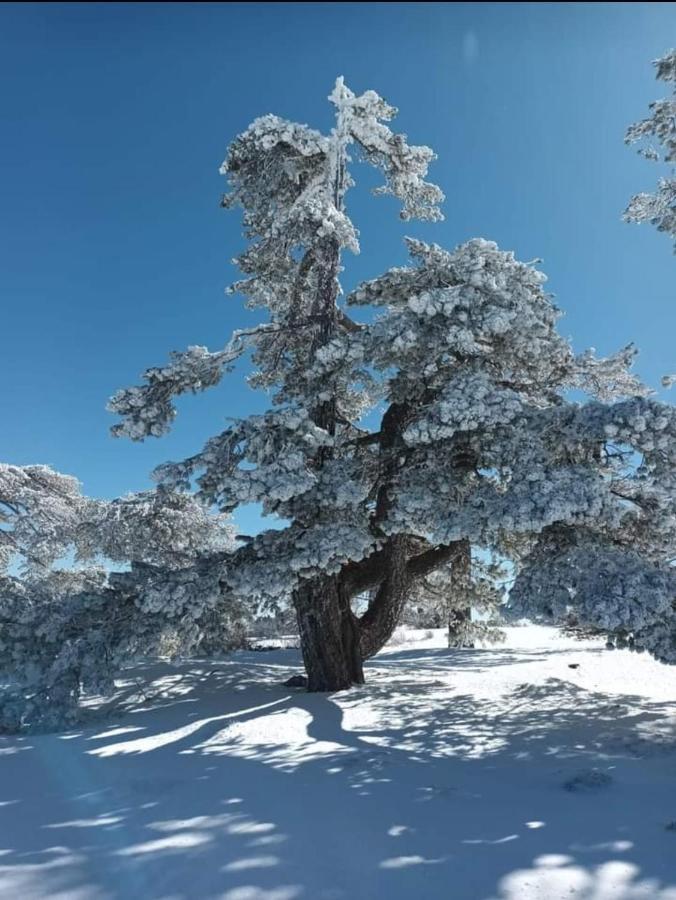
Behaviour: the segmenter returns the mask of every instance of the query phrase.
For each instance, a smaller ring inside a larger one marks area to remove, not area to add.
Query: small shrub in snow
[[[565,790],[571,792],[592,793],[607,788],[612,784],[613,780],[609,774],[598,769],[593,768],[586,770],[582,770],[566,781],[563,786]]]
[[[411,638],[409,629],[404,626],[399,626],[394,630],[387,643],[387,647],[397,647],[402,646],[410,642]]]

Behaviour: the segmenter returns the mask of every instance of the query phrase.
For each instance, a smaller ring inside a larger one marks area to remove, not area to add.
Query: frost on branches
[[[440,219],[441,190],[424,180],[433,151],[410,145],[386,125],[396,111],[371,90],[357,97],[339,78],[331,97],[337,122],[329,136],[270,115],[258,119],[233,142],[221,170],[231,185],[222,206],[241,209],[249,245],[237,260],[244,277],[231,288],[269,316],[267,323],[238,334],[219,355],[192,348],[165,368],[148,370],[145,385],[117,393],[110,407],[123,417],[115,432],[139,439],[166,431],[172,416],[171,396],[215,384],[234,353],[249,352],[256,367],[250,384],[270,391],[273,407],[268,413],[234,422],[189,459],[163,465],[155,472],[159,484],[172,491],[195,491],[199,499],[228,513],[242,503],[261,502],[266,513],[289,521],[284,529],[264,531],[228,556],[205,557],[203,577],[211,572],[223,595],[275,609],[290,598],[296,611],[310,690],[336,690],[363,681],[362,661],[387,642],[411,594],[450,579],[457,609],[474,602],[472,558],[510,559],[518,572],[513,599],[539,614],[557,617],[568,607],[666,658],[664,630],[673,619],[673,592],[668,547],[672,546],[674,417],[672,408],[655,402],[630,371],[636,350],[630,346],[607,358],[575,353],[556,329],[560,313],[544,290],[545,275],[486,240],[472,240],[452,251],[410,239],[411,266],[394,268],[344,297],[339,284],[343,251],[359,252],[357,232],[345,209],[352,156],[380,168],[385,184],[376,190],[400,200],[403,219]],[[371,317],[362,325],[349,316],[350,307],[368,307]],[[371,599],[363,615],[353,611],[354,600],[367,594]],[[588,396],[585,405],[568,401],[571,388]],[[368,413],[380,417],[376,428],[363,427]],[[579,553],[585,575],[570,564]]]
[[[669,174],[659,178],[657,189],[654,193],[641,193],[632,197],[624,215],[626,221],[641,223],[648,222],[674,239],[674,252],[676,252],[676,175],[674,171],[676,160],[676,50],[672,49],[653,63],[656,68],[656,78],[671,86],[671,97],[650,103],[650,116],[628,128],[625,138],[627,144],[640,143],[639,153],[648,160],[665,163],[669,166]]]
[[[659,660],[676,664],[676,572],[674,554],[676,531],[675,484],[676,442],[676,418],[673,407],[648,400],[635,399],[604,407],[594,405],[581,409],[575,421],[576,439],[584,435],[591,445],[596,437],[607,495],[602,512],[583,527],[557,524],[543,530],[512,591],[512,599],[522,612],[559,621],[570,610],[581,625],[607,631],[611,644],[649,651]]]
[[[79,717],[79,701],[88,695],[110,693],[116,673],[138,655],[176,653],[208,647],[225,649],[239,630],[242,611],[231,601],[225,600],[211,565],[204,570],[200,559],[231,551],[235,544],[233,532],[225,517],[211,515],[189,497],[158,490],[107,502],[84,497],[76,480],[43,466],[0,466],[0,731],[63,726]],[[112,562],[129,564],[129,571],[117,573],[108,571]]]

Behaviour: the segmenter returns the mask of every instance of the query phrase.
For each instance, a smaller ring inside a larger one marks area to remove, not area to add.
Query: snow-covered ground
[[[226,900],[548,900],[676,900],[676,823],[676,757],[676,672],[643,657],[561,638],[551,630],[529,626],[509,628],[507,644],[490,650],[443,650],[443,633],[388,649],[368,665],[367,686],[337,695],[309,695],[281,684],[298,666],[297,650],[238,653],[223,663],[191,663],[134,670],[120,688],[129,701],[142,688],[147,699],[127,712],[110,713],[94,727],[59,735],[0,738],[0,897],[5,898],[176,900],[217,897]]]

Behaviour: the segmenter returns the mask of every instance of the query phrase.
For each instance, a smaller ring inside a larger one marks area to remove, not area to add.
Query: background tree
[[[310,690],[336,690],[363,681],[362,662],[387,642],[418,582],[448,564],[465,603],[470,584],[472,550],[512,558],[520,565],[519,596],[544,610],[548,601],[530,574],[546,552],[554,585],[566,583],[566,539],[588,548],[584,562],[595,591],[607,576],[607,563],[625,553],[641,583],[621,579],[613,584],[618,624],[665,616],[672,577],[656,547],[661,539],[657,521],[625,488],[646,492],[661,509],[672,478],[674,410],[654,402],[629,370],[636,352],[630,347],[607,359],[575,354],[556,329],[559,312],[543,289],[544,275],[488,241],[474,239],[452,252],[409,239],[412,266],[395,268],[355,289],[343,304],[338,279],[343,249],[357,250],[356,232],[344,209],[349,147],[385,172],[385,191],[403,201],[403,217],[439,218],[440,191],[423,180],[433,152],[410,146],[383,124],[395,111],[371,90],[357,97],[339,80],[331,97],[337,111],[336,126],[330,137],[270,115],[256,121],[232,144],[223,168],[232,188],[223,205],[242,207],[249,246],[237,261],[247,278],[233,286],[251,306],[268,310],[270,322],[234,336],[224,349],[212,354],[200,347],[175,355],[169,367],[147,371],[145,385],[117,392],[109,407],[123,417],[114,432],[138,439],[165,432],[173,415],[171,396],[214,384],[234,357],[250,349],[258,369],[251,382],[273,392],[273,410],[235,422],[190,459],[160,466],[155,477],[170,490],[196,488],[199,497],[227,512],[251,501],[290,522],[284,529],[264,531],[226,559],[215,560],[219,581],[231,595],[271,606],[293,597]],[[646,535],[641,545],[614,544],[612,535],[634,528]],[[345,312],[348,307],[370,307],[370,320],[360,325]],[[582,407],[566,400],[571,387],[587,393],[591,401]],[[591,561],[594,540],[609,548],[598,567]],[[371,600],[361,616],[353,612],[353,601],[367,592]],[[642,455],[635,474],[621,468],[631,454]],[[380,414],[378,427],[365,428],[365,414]],[[576,604],[585,592],[571,588],[566,596]]]
[[[471,568],[469,573],[450,563],[422,578],[411,587],[411,594],[403,611],[402,622],[417,628],[446,628],[448,648],[473,648],[476,643],[495,643],[504,639],[504,635],[495,624],[499,619],[505,596],[504,590],[501,586],[507,576],[505,570],[496,562],[479,558],[474,553],[470,558]]]
[[[649,160],[669,165],[669,174],[659,179],[657,190],[653,193],[641,193],[632,197],[624,215],[625,220],[638,223],[649,222],[662,232],[669,234],[675,240],[674,249],[676,253],[676,175],[674,171],[676,160],[676,50],[672,49],[652,64],[656,67],[656,78],[671,86],[671,97],[652,102],[649,107],[651,112],[647,118],[630,126],[625,137],[626,144],[640,143],[639,154]]]

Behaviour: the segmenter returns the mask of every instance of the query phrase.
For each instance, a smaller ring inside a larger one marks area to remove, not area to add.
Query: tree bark
[[[349,597],[336,576],[324,576],[306,582],[295,593],[294,598],[303,658],[308,680],[308,691],[321,692],[342,690],[364,682],[358,622],[350,607]]]
[[[456,596],[466,596],[471,572],[471,554],[469,541],[461,541],[433,547],[409,557],[409,538],[402,535],[391,537],[385,547],[360,563],[348,563],[339,575],[319,577],[303,584],[293,595],[309,691],[338,691],[364,682],[363,661],[375,655],[387,643],[399,622],[413,582],[453,559],[459,578]],[[352,612],[350,602],[353,597],[370,588],[377,588],[374,598],[366,612],[359,618]],[[470,608],[457,621],[458,625],[470,620]]]
[[[359,627],[350,605],[350,597],[338,576],[320,576],[303,583],[294,593],[293,601],[296,611],[303,659],[307,676],[307,689],[311,692],[340,691],[364,681],[359,639]],[[335,333],[339,312],[337,304],[340,263],[340,245],[334,237],[318,241],[306,257],[307,263],[300,274],[304,280],[314,267],[316,275],[316,290],[310,313],[317,324],[308,347],[308,364],[313,362],[319,349],[329,343]],[[334,140],[335,170],[330,173],[334,204],[338,210],[342,209],[345,180],[345,140],[339,116]],[[335,386],[330,400],[320,402],[310,413],[311,421],[333,436],[336,429],[336,407]],[[332,448],[323,447],[318,450],[312,464],[318,471],[332,456]]]
[[[457,555],[452,565],[451,574],[452,593],[449,598],[448,613],[448,648],[474,648],[474,643],[467,637],[468,627],[471,622],[471,609],[470,605],[453,607],[453,598],[465,598],[469,596],[471,585],[471,546],[469,541],[465,539],[459,542]]]
[[[398,624],[407,599],[410,585],[405,548],[406,539],[401,536],[391,538],[384,567],[384,576],[374,598],[363,616],[359,619],[361,652],[364,659],[372,657],[386,644]]]

